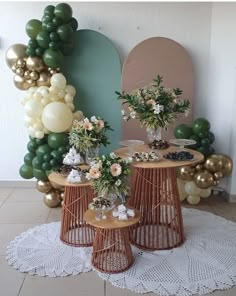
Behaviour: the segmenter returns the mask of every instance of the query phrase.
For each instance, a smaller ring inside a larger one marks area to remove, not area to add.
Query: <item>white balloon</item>
[[[48,98],[50,95],[49,90],[48,89],[44,89],[41,93],[44,98]]]
[[[33,124],[33,126],[34,130],[39,131],[43,129],[43,125],[41,121],[37,121],[37,122]]]
[[[70,108],[71,112],[72,111],[75,109],[74,104],[70,103],[65,104]]]
[[[198,195],[191,195],[187,196],[187,198],[188,203],[189,203],[193,205],[195,205],[199,203],[200,201],[200,196]]]
[[[28,92],[34,93],[38,88],[39,87],[33,86],[35,87],[30,87],[28,90]]]
[[[71,125],[72,124],[73,116],[71,111],[66,105],[66,104],[59,102],[52,102],[45,106],[43,111],[42,114],[42,121],[44,125],[49,131],[57,133],[63,132],[67,130]]]
[[[37,118],[35,117],[40,117],[42,113],[43,109],[43,107],[41,103],[41,102],[33,100],[31,100],[26,103],[24,109],[25,107],[26,114],[32,117]]]
[[[188,195],[185,190],[185,181],[178,178],[177,177],[177,182],[179,194],[180,201],[183,201],[187,196]]]
[[[53,102],[55,102],[59,101],[59,99],[56,94],[52,94],[54,95],[50,96],[50,100]]]
[[[65,91],[62,89],[60,89],[57,94],[58,98],[63,99],[65,95]]]
[[[35,138],[35,131],[33,130],[28,130],[30,136],[34,138]]]
[[[42,105],[45,106],[50,102],[48,98],[43,98],[41,101]]]
[[[55,86],[51,86],[49,89],[49,92],[52,94],[57,94],[59,92],[59,88]]]
[[[70,103],[73,102],[73,96],[69,93],[67,93],[64,98],[64,99],[66,103]]]
[[[40,92],[36,91],[33,95],[33,98],[36,100],[41,100],[42,98],[42,94]]]
[[[57,87],[61,89],[64,89],[66,86],[66,79],[63,74],[59,73],[57,73],[53,75],[50,80],[50,84],[53,86]]]
[[[77,111],[74,113],[73,114],[74,119],[80,120],[79,121],[84,119],[84,115],[83,115],[82,111]]]
[[[76,89],[71,85],[67,85],[65,89],[66,93],[73,95],[71,96],[74,97],[76,93]]]
[[[44,133],[41,131],[36,131],[35,133],[35,137],[39,139],[42,139],[44,137]]]
[[[29,116],[25,115],[24,118],[24,122],[28,124],[29,126],[33,124],[34,122],[33,118]]]
[[[200,197],[205,198],[209,197],[211,194],[212,188],[210,187],[206,189],[201,189],[200,193]]]
[[[188,195],[199,195],[201,190],[200,188],[196,186],[196,184],[192,181],[187,181],[185,185],[185,190]]]

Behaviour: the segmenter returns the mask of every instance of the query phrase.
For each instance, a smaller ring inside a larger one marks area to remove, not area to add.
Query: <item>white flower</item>
[[[113,152],[111,152],[110,155],[111,158],[114,159],[116,158],[116,154]]]
[[[119,165],[121,164],[115,163],[112,165],[111,164],[110,171],[113,177],[114,176],[119,176],[121,174],[122,170],[121,166]]]
[[[123,116],[127,113],[124,112],[126,111],[122,109],[121,111],[121,115]]]
[[[116,186],[120,186],[121,184],[121,180],[119,178],[115,183]]]
[[[101,173],[98,168],[94,167],[92,169],[91,167],[89,171],[90,177],[90,178],[95,179],[97,179],[101,177]]]
[[[83,124],[83,128],[86,130],[87,130],[91,131],[93,128],[93,126],[91,122],[87,121]]]
[[[136,117],[136,113],[137,112],[133,111],[130,113],[130,117],[133,119],[137,118]]]
[[[96,126],[99,130],[100,129],[104,128],[104,121],[100,120],[97,120],[96,122]]]
[[[127,116],[123,116],[123,120],[126,121],[128,121],[128,117]]]
[[[164,106],[159,104],[155,104],[157,105],[153,106],[154,114],[158,114],[162,111],[164,110]]]
[[[91,117],[91,122],[95,123],[97,120],[98,119],[94,116]]]
[[[84,120],[85,123],[89,123],[90,122],[88,118],[86,117]]]

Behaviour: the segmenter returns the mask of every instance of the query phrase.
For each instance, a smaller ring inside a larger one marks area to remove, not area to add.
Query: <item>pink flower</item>
[[[155,104],[156,106],[156,102],[152,99],[149,99],[146,103],[146,104],[154,106]]]
[[[92,122],[84,122],[83,127],[86,131],[87,130],[91,131],[93,128],[92,124],[90,123]]]
[[[92,168],[90,168],[89,173],[90,178],[94,179],[98,179],[101,175],[101,173],[98,168],[94,167]]]
[[[104,122],[101,120],[97,120],[96,122],[96,126],[98,129],[102,129],[104,126]]]
[[[110,168],[110,173],[111,171],[112,176],[119,176],[121,174],[122,170],[121,166],[119,165],[121,164],[115,163],[113,164],[112,164]]]

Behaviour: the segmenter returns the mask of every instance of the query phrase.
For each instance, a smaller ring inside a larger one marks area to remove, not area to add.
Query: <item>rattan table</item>
[[[92,200],[94,196],[94,192],[91,186],[91,182],[77,183],[73,184],[66,182],[66,178],[61,175],[57,173],[51,173],[48,177],[50,181],[65,187],[64,200],[61,217],[61,224],[60,237],[61,241],[69,245],[74,246],[82,246],[80,247],[92,246],[94,238],[95,232],[93,228],[85,222],[84,218],[84,214],[87,209],[89,204]]]
[[[127,220],[121,221],[116,218],[112,217],[112,212],[107,212],[107,219],[98,221],[96,218],[96,211],[88,210],[84,216],[85,221],[96,229],[95,239],[93,244],[92,263],[95,269],[105,273],[119,273],[124,271],[128,269],[132,264],[134,260],[129,240],[129,227],[137,223],[140,219],[140,212],[136,210],[134,218],[130,218]]]
[[[130,237],[131,243],[140,248],[148,250],[159,250],[170,249],[181,245],[184,241],[184,233],[181,208],[177,184],[176,169],[178,167],[195,165],[203,160],[204,156],[199,152],[189,149],[184,149],[195,155],[193,161],[171,161],[163,159],[157,162],[135,162],[131,163],[132,170],[131,179],[131,193],[129,201],[129,205],[137,209],[141,212],[141,220],[139,224],[132,227],[130,231]],[[114,151],[115,153],[123,158],[127,157],[128,148],[121,148]],[[151,150],[145,145],[134,147],[134,150],[138,152]],[[163,154],[173,151],[178,151],[179,148],[171,146],[167,149],[159,151]]]

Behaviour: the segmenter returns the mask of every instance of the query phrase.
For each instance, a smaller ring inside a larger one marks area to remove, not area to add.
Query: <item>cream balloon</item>
[[[59,88],[60,89],[64,89],[66,86],[66,79],[63,74],[59,73],[54,74],[51,78],[50,81],[51,86],[54,86]]]
[[[187,195],[187,200],[189,204],[194,205],[198,204],[200,201],[200,196],[198,195],[189,195],[188,197]]]
[[[200,196],[200,197],[205,198],[209,197],[211,194],[212,188],[210,187],[206,189],[201,189]]]
[[[25,105],[24,107],[27,115],[35,118],[36,117],[40,117],[42,113],[43,109],[43,108],[42,104],[38,101],[34,100],[29,100]]]
[[[74,97],[76,93],[76,89],[71,85],[67,85],[65,89],[66,93],[67,93]]]
[[[193,181],[189,181],[187,182],[186,182],[185,186],[185,190],[188,195],[199,195],[201,190],[200,188],[196,186],[196,185]]]
[[[181,180],[182,179],[177,178],[177,182],[179,194],[180,201],[183,201],[187,196],[188,195],[185,190],[185,181]]]
[[[52,102],[45,106],[42,113],[42,121],[44,125],[49,131],[57,133],[63,132],[67,130],[71,125],[72,124],[73,116],[71,111],[66,105],[66,104],[59,102]]]

